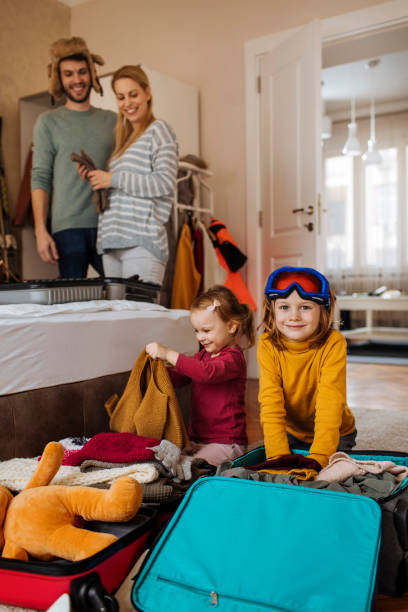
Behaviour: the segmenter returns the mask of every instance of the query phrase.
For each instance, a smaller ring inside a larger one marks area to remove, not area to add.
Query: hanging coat
[[[223,256],[218,248],[215,248],[220,265],[226,270],[226,278],[224,285],[232,291],[240,302],[248,305],[253,311],[257,311],[257,306],[250,293],[239,272],[232,272],[229,268]]]
[[[217,256],[219,264],[226,272],[226,278],[224,285],[232,291],[240,302],[247,304],[253,311],[257,310],[257,306],[237,269],[246,262],[247,258],[239,249],[236,243],[226,228],[225,224],[218,220],[212,219],[208,229],[209,234]]]
[[[203,234],[204,267],[204,279],[203,288],[205,291],[215,285],[224,285],[226,278],[226,270],[220,266],[213,244],[208,231],[204,224],[199,221],[197,223],[197,227],[200,228]]]
[[[172,290],[171,308],[176,309],[189,309],[191,304],[197,295],[201,279],[201,276],[197,270],[194,259],[191,230],[188,224],[184,223],[181,230],[178,244]]]
[[[31,145],[27,154],[23,176],[20,186],[19,192],[14,215],[12,219],[12,225],[18,227],[23,227],[30,212],[32,217],[31,205],[32,207],[31,198],[31,175],[32,167],[33,149]]]
[[[218,248],[223,256],[230,270],[234,272],[241,268],[247,262],[247,257],[239,248],[235,240],[234,240],[224,224],[220,221],[212,218],[209,227],[209,229],[214,237],[214,246]]]

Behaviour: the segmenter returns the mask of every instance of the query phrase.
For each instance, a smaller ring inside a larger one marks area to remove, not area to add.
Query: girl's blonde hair
[[[237,323],[237,329],[234,335],[238,338],[246,335],[248,342],[245,348],[249,348],[255,344],[255,330],[253,313],[247,304],[241,304],[233,292],[226,287],[221,285],[215,285],[198,296],[191,305],[190,310],[205,310],[210,306],[225,323],[232,322]]]
[[[308,339],[310,348],[316,348],[320,347],[326,342],[331,330],[334,318],[336,297],[334,291],[330,287],[330,307],[328,311],[325,305],[319,303],[320,315],[319,325],[315,333]],[[263,320],[261,324],[265,332],[269,334],[272,343],[278,350],[284,350],[283,337],[282,333],[276,328],[275,307],[276,298],[270,299],[264,295],[263,310]]]
[[[142,126],[138,130],[134,130],[133,126],[123,114],[119,112],[115,130],[115,147],[110,159],[121,156],[128,147],[140,137],[147,128],[155,119],[153,112],[153,96],[148,102],[148,110]],[[131,79],[140,85],[145,91],[150,85],[148,77],[140,65],[125,65],[117,70],[112,76],[111,87],[116,95],[114,84],[119,80],[123,78],[127,78]]]

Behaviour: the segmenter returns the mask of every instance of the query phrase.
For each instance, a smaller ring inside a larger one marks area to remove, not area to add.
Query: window
[[[365,246],[364,263],[368,266],[383,267],[387,269],[397,268],[398,260],[398,238],[397,177],[397,148],[381,149],[382,163],[365,166],[365,195],[364,199],[365,215]]]
[[[353,263],[353,220],[352,215],[353,193],[353,167],[351,158],[344,156],[326,158],[325,164],[326,186],[327,226],[327,253],[326,264],[328,269],[342,269],[351,267]]]
[[[360,157],[334,156],[325,158],[325,199],[327,210],[326,266],[329,274],[348,273],[357,271],[361,274],[398,272],[401,267],[407,264],[408,253],[406,232],[402,231],[402,225],[406,220],[404,210],[406,206],[405,186],[401,186],[407,173],[398,172],[399,164],[401,168],[405,167],[408,148],[400,146],[381,149],[382,164],[365,165]]]

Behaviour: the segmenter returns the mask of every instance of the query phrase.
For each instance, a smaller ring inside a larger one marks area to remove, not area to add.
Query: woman
[[[109,188],[109,208],[99,216],[97,250],[102,256],[105,275],[109,277],[129,277],[137,274],[141,280],[161,285],[168,256],[167,232],[164,225],[169,218],[175,194],[178,163],[178,147],[173,129],[163,120],[154,118],[152,107],[152,96],[148,78],[140,66],[127,65],[114,72],[111,85],[116,96],[119,113],[115,131],[116,139],[115,148],[110,159],[108,171],[98,170],[88,172],[87,177],[94,189]]]

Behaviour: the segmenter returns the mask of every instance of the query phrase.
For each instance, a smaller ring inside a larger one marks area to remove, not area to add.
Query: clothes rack
[[[192,212],[197,215],[206,214],[213,216],[214,212],[214,197],[213,190],[208,184],[205,179],[214,175],[208,170],[187,162],[179,161],[179,169],[186,171],[186,175],[177,179],[177,186],[181,181],[192,179],[194,196],[192,205],[184,204],[178,202],[177,193],[177,188],[174,203],[173,226],[175,238],[177,238],[179,226],[179,212],[183,210]],[[208,207],[201,207],[201,193],[204,189],[208,195]]]

